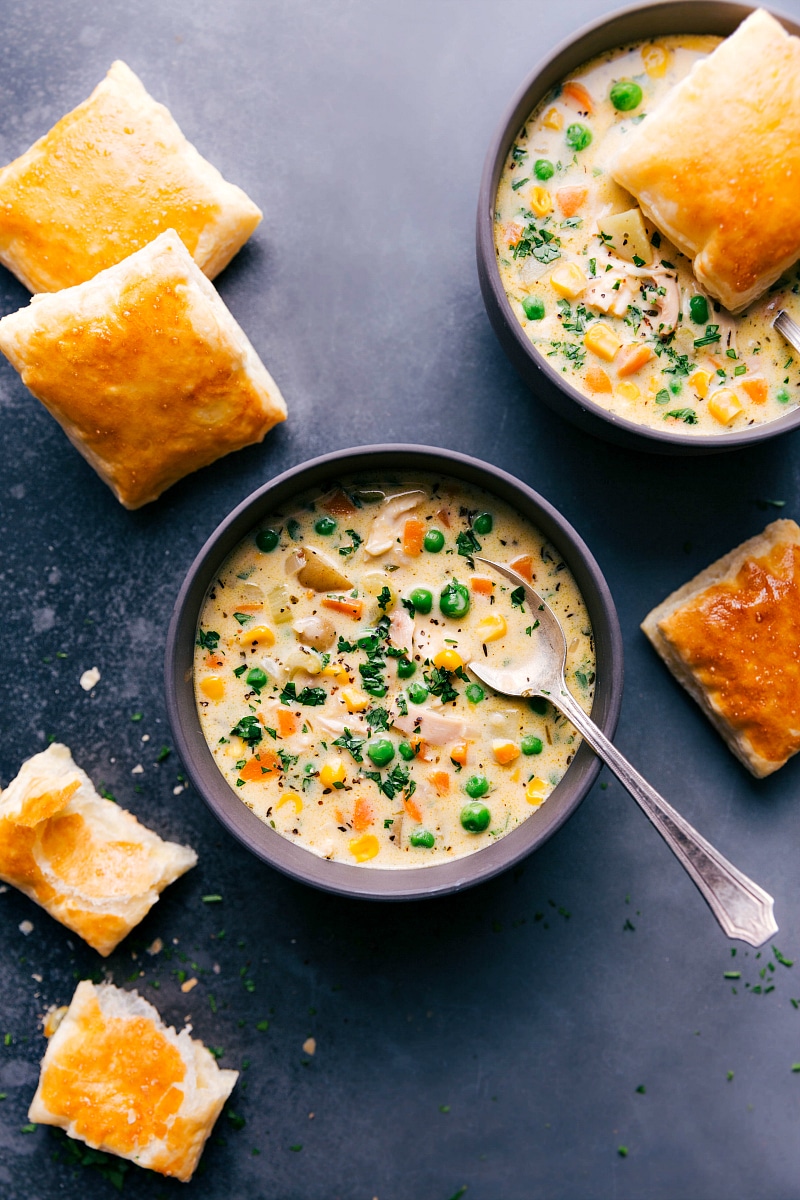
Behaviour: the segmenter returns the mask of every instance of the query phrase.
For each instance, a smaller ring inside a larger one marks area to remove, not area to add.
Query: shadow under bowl
[[[410,445],[360,447],[331,454],[291,468],[250,495],[219,526],[199,552],[181,588],[169,625],[165,662],[166,701],[176,748],[192,783],[223,826],[259,858],[293,878],[332,892],[370,899],[416,899],[455,892],[489,878],[515,864],[547,840],[577,808],[599,773],[600,762],[584,743],[545,804],[511,832],[490,845],[453,861],[414,868],[382,869],[326,860],[281,835],[260,819],[240,800],[219,770],[202,732],[194,692],[194,653],[199,618],[205,597],[226,558],[264,519],[310,489],[324,490],[343,477],[359,476],[372,482],[407,479],[416,472],[439,474],[480,487],[504,501],[535,526],[563,557],[586,603],[593,630],[596,655],[596,684],[592,717],[609,738],[614,734],[621,704],[623,677],[622,641],[615,607],[605,580],[590,551],[565,519],[542,497],[509,474],[479,460],[446,450]]]
[[[495,201],[502,171],[512,145],[524,124],[550,90],[589,60],[608,51],[636,41],[667,35],[730,35],[756,7],[724,0],[660,0],[623,9],[590,24],[554,49],[523,82],[498,127],[487,154],[480,187],[476,232],[478,273],[483,298],[491,324],[507,356],[535,395],[560,415],[587,432],[626,447],[669,455],[698,455],[738,450],[800,427],[800,407],[775,420],[727,433],[692,435],[676,430],[654,429],[612,414],[573,386],[531,344],[510,305],[500,277],[495,244]],[[800,35],[800,25],[774,10],[770,10],[791,34]]]

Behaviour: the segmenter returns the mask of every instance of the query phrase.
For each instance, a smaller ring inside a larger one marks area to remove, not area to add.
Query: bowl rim
[[[506,870],[547,840],[580,805],[602,766],[585,741],[545,805],[497,842],[450,862],[412,868],[370,868],[324,859],[273,830],[242,803],[218,769],[200,728],[193,686],[193,659],[198,618],[208,587],[225,558],[260,521],[294,495],[338,478],[361,474],[425,471],[474,483],[510,503],[537,527],[564,557],[589,608],[599,669],[592,715],[609,738],[613,737],[620,711],[624,669],[621,631],[611,592],[594,557],[572,526],[551,504],[523,482],[499,468],[459,452],[414,444],[368,445],[336,451],[293,466],[252,492],[226,516],[199,550],[181,586],[170,620],[165,648],[165,689],[167,710],[177,752],[194,787],[222,825],[257,857],[293,878],[329,892],[369,899],[418,899],[457,892]]]
[[[550,88],[572,70],[601,52],[637,38],[682,32],[718,34],[722,22],[727,35],[758,7],[763,7],[792,33],[800,36],[800,23],[772,6],[742,3],[737,0],[644,0],[596,18],[559,43],[541,59],[516,90],[492,136],[482,172],[476,222],[476,247],[480,279],[487,310],[490,302],[485,293],[488,287],[499,318],[517,351],[571,402],[612,429],[652,451],[682,448],[697,454],[739,449],[800,427],[800,406],[775,419],[728,433],[691,435],[678,430],[658,430],[609,412],[566,380],[530,343],[508,300],[499,274],[494,239],[494,209],[499,180],[511,143],[522,125]],[[690,28],[662,30],[657,27],[631,35],[629,28],[638,18],[654,20],[665,15],[675,21],[684,15]],[[595,45],[590,53],[581,48],[598,34],[609,34],[604,46]],[[618,35],[611,36],[618,27],[622,27]]]

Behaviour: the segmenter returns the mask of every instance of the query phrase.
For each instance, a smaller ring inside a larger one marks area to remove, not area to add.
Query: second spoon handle
[[[773,898],[726,859],[691,826],[633,767],[585,713],[564,685],[557,694],[552,693],[547,697],[573,724],[596,753],[610,768],[646,814],[692,878],[727,935],[756,947],[761,945],[779,930],[773,914]]]

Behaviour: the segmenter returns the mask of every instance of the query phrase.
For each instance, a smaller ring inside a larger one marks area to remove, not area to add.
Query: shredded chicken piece
[[[584,304],[620,318],[625,317],[629,305],[634,302],[634,293],[631,285],[624,275],[610,272],[590,283],[581,295],[581,299]],[[614,283],[620,284],[615,290]]]
[[[431,708],[425,708],[417,712],[395,718],[394,725],[409,736],[417,732],[427,744],[437,746],[443,746],[451,742],[466,738],[471,732],[470,724],[465,718],[437,711]]]
[[[407,610],[398,604],[393,611],[390,619],[389,634],[389,639],[396,648],[404,649],[410,651],[413,643],[414,629],[414,622]]]
[[[374,557],[384,554],[394,546],[397,538],[401,535],[399,520],[403,515],[418,506],[427,497],[422,490],[413,490],[387,497],[381,504],[379,511],[373,519],[368,539],[364,545],[364,550],[367,555]]]

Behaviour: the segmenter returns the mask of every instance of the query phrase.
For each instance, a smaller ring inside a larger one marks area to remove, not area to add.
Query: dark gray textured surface
[[[9,1200],[117,1194],[93,1168],[70,1167],[53,1131],[22,1132],[43,1045],[38,1021],[47,1004],[68,1002],[76,979],[107,969],[119,985],[139,984],[170,1022],[190,1015],[197,1034],[225,1051],[222,1065],[249,1065],[231,1103],[244,1129],[223,1118],[188,1195],[296,1200],[447,1200],[466,1185],[465,1200],[794,1198],[800,1195],[800,1076],[790,1070],[800,1056],[800,965],[776,968],[772,994],[733,993],[722,972],[738,967],[753,985],[768,958],[731,952],[690,883],[618,785],[597,786],[574,818],[520,870],[459,898],[396,908],[345,902],[294,885],[253,860],[218,828],[192,791],[174,795],[180,764],[154,762],[169,738],[162,701],[161,662],[166,622],[182,576],[205,537],[234,504],[278,469],[337,447],[396,439],[441,444],[485,457],[521,477],[559,506],[590,544],[613,587],[627,647],[627,688],[617,743],[722,852],[774,893],[784,955],[798,954],[798,761],[761,784],[749,779],[644,643],[637,622],[666,592],[778,514],[757,501],[786,499],[782,515],[798,516],[797,437],[710,461],[657,461],[591,441],[536,405],[499,352],[481,306],[474,265],[473,214],[484,149],[509,96],[540,53],[605,6],[471,3],[264,2],[6,3],[0,52],[0,158],[11,159],[89,92],[116,56],[126,60],[222,173],[246,188],[267,214],[256,235],[218,282],[221,292],[284,389],[292,419],[265,442],[190,478],[139,514],[124,512],[5,363],[0,363],[3,434],[0,517],[5,648],[0,776],[5,783],[51,733],[67,742],[90,775],[164,835],[193,842],[201,861],[106,964],[13,890],[0,896],[3,923],[0,1080],[0,1196]],[[144,1198],[184,1194],[182,1186],[130,1169],[123,1194]],[[2,313],[28,301],[26,292],[4,272],[0,281]],[[140,955],[154,937],[178,941],[172,961]],[[173,972],[195,963],[206,972],[185,997]],[[77,686],[81,671],[96,665],[103,675],[92,696]],[[309,1063],[301,1046],[310,1034],[318,1044]]]

